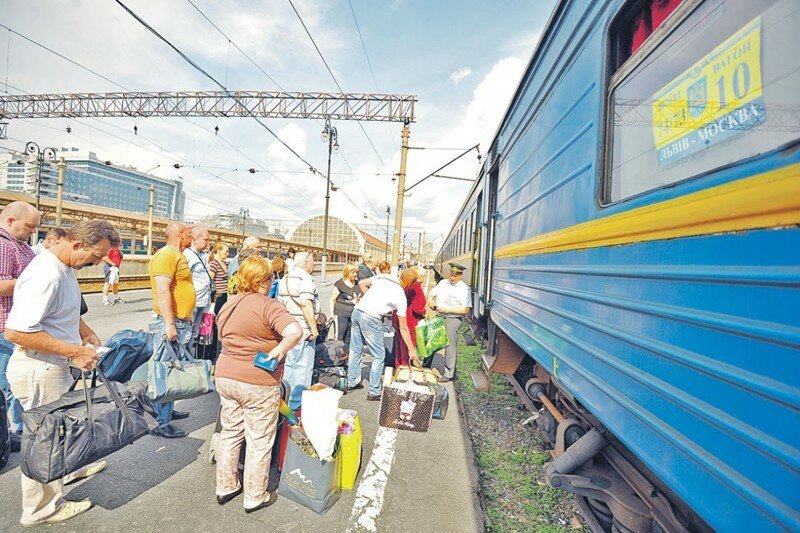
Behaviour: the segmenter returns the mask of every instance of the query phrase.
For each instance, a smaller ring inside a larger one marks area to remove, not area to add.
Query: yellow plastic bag
[[[352,433],[339,435],[340,480],[341,489],[350,491],[354,489],[356,479],[361,465],[362,445],[362,434],[360,422],[358,415],[355,415],[353,422],[353,429]],[[345,422],[340,421],[340,425]]]

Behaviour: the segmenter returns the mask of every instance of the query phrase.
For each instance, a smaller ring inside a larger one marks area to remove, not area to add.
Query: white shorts
[[[120,280],[120,272],[119,267],[111,266],[109,270],[108,283],[112,285],[118,284]]]

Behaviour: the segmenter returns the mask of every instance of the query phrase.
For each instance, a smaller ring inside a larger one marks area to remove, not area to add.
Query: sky
[[[416,122],[411,125],[410,145],[427,149],[409,151],[406,184],[410,185],[476,143],[485,155],[553,7],[554,0],[506,1],[502,2],[395,0],[291,0],[344,91],[417,94]],[[247,208],[254,218],[298,220],[324,212],[325,177],[312,172],[251,118],[163,118],[73,119],[13,120],[1,148],[20,150],[31,139],[43,146],[72,146],[95,151],[100,159],[145,170],[164,178],[182,177],[187,195],[187,212],[192,218]],[[12,93],[118,92],[121,86],[133,91],[214,90],[218,88],[126,13],[116,2],[108,0],[4,0],[0,23],[108,79],[106,80],[0,27],[0,90]],[[129,7],[230,90],[339,91],[288,0],[121,0]],[[396,184],[391,177],[399,171],[401,124],[363,122],[366,135],[354,121],[336,121],[341,150],[332,160],[332,182],[341,189],[331,193],[330,213],[352,223],[385,225],[387,205],[395,216]],[[425,230],[428,239],[440,245],[471,186],[468,182],[430,178],[405,198],[404,227]],[[269,119],[265,123],[317,169],[327,168],[327,144],[321,140],[322,121]],[[473,179],[480,165],[474,150],[441,174]],[[257,68],[208,22],[194,5],[255,62]],[[250,168],[268,172],[247,173]]]

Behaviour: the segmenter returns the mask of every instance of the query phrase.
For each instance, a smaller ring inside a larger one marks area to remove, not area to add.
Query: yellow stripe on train
[[[500,247],[495,252],[495,258],[502,259],[531,255],[683,237],[732,232],[753,229],[791,226],[800,224],[800,163],[721,185],[672,199],[575,225]]]

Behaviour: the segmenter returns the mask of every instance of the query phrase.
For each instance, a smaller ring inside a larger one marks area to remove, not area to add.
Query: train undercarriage
[[[481,339],[485,342],[484,371],[504,374],[531,413],[526,424],[539,430],[552,447],[552,460],[545,465],[545,473],[550,486],[573,493],[587,524],[593,532],[659,532],[714,531],[648,470],[622,443],[549,373],[490,321],[474,323],[466,341]]]

